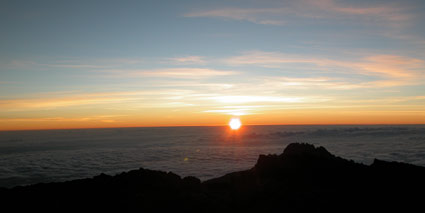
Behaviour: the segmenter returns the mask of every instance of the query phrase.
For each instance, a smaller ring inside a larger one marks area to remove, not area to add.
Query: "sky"
[[[232,117],[239,117],[244,125],[302,124],[416,124],[425,123],[425,3],[421,0],[349,1],[327,0],[273,1],[259,0],[193,1],[94,1],[90,0],[78,1],[41,1],[2,0],[0,10],[0,130],[87,128],[153,126],[193,126],[226,125]]]

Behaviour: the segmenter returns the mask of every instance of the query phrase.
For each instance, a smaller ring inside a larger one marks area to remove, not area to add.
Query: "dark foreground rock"
[[[260,155],[256,165],[252,169],[233,173],[203,182],[194,177],[182,178],[175,174],[144,169],[135,170],[114,176],[102,174],[96,177],[59,183],[39,184],[8,189],[0,189],[1,212],[167,212],[330,212],[363,212],[368,211],[385,212],[421,212],[425,209],[423,205],[425,188],[425,168],[408,164],[376,160],[369,166],[357,163],[334,156],[324,148],[306,144],[289,144],[281,155]]]

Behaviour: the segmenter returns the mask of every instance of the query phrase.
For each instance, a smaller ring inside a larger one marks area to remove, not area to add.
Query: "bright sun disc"
[[[241,125],[241,121],[237,118],[232,118],[229,123],[230,128],[234,130],[235,130],[239,129]]]

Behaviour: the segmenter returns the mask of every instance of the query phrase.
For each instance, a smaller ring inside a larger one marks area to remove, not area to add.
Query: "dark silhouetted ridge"
[[[288,145],[281,155],[260,155],[256,165],[251,169],[232,173],[203,182],[195,177],[182,178],[174,173],[142,169],[126,172],[113,176],[103,174],[90,178],[58,183],[50,183],[16,187],[11,189],[0,189],[3,212],[39,211],[44,212],[168,212],[172,211],[185,212],[324,212],[363,212],[367,211],[386,212],[420,212],[424,210],[422,203],[424,199],[423,193],[425,189],[425,168],[404,163],[376,160],[369,166],[361,164],[335,156],[322,147],[318,147],[308,144],[293,143]]]

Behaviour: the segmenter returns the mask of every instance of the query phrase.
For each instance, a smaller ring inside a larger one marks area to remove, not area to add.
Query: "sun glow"
[[[232,130],[236,130],[240,128],[242,124],[241,123],[240,119],[238,118],[232,118],[229,123],[229,125]]]

